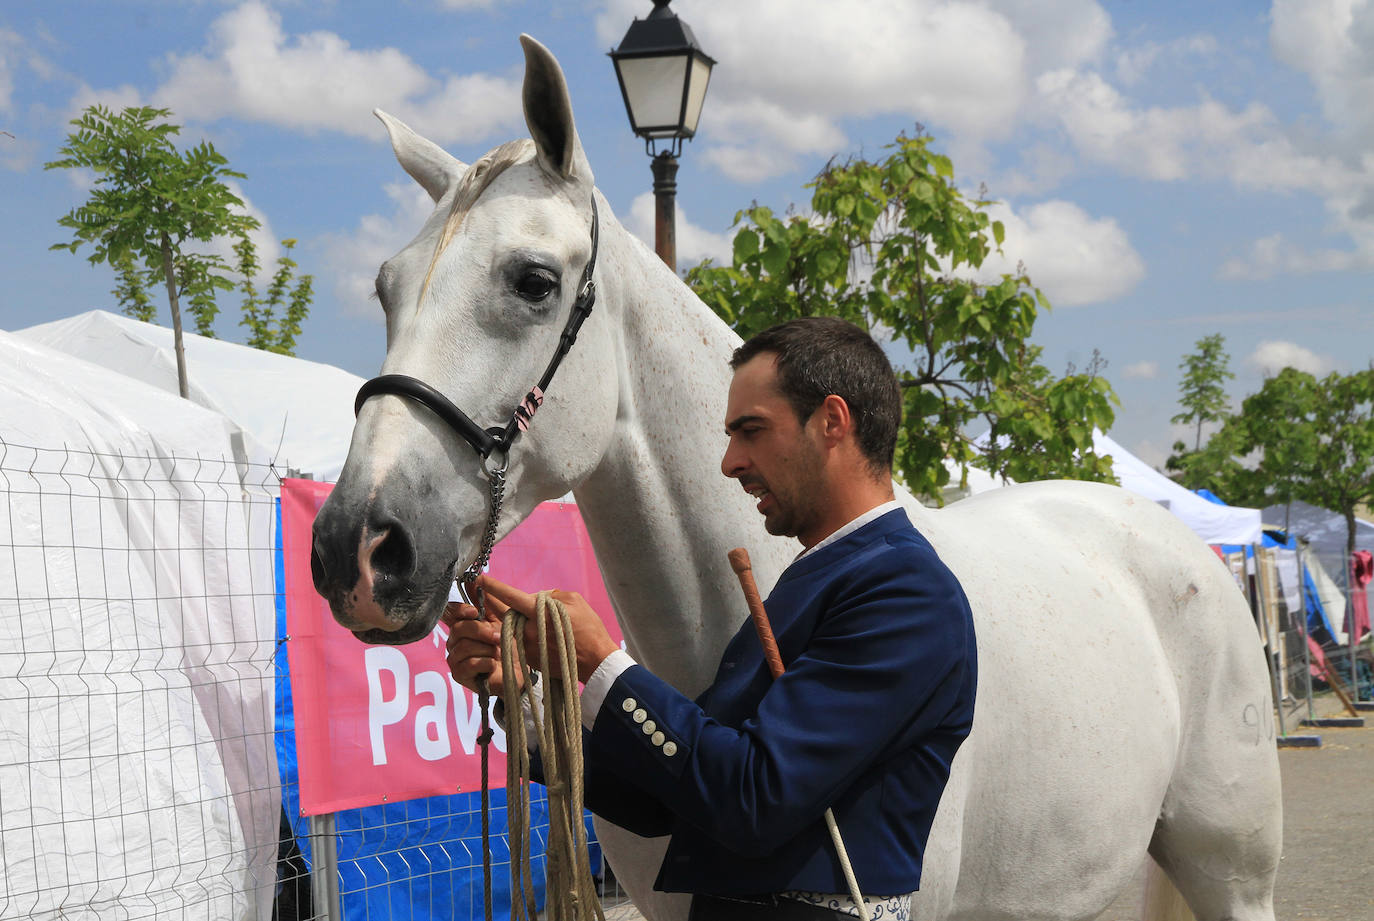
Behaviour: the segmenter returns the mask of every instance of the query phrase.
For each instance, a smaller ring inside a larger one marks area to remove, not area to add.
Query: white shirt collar
[[[838,529],[811,547],[800,552],[794,559],[794,563],[842,539],[857,530],[889,512],[902,508],[901,503],[894,499],[877,506],[860,515]]]

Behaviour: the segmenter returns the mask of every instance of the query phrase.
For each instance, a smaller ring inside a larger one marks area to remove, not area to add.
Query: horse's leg
[[[1273,887],[1281,852],[1282,820],[1281,791],[1268,678],[1248,611],[1217,610],[1218,604],[1244,607],[1234,587],[1220,578],[1202,578],[1195,583],[1203,587],[1184,608],[1185,617],[1216,619],[1231,626],[1219,635],[1209,655],[1191,660],[1193,673],[1185,679],[1192,687],[1190,712],[1185,712],[1179,755],[1149,851],[1188,902],[1199,921],[1274,921]]]

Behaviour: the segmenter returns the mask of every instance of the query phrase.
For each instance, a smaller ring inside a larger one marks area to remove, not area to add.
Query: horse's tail
[[[1147,859],[1141,915],[1142,921],[1195,921],[1195,918],[1182,894],[1155,860]]]

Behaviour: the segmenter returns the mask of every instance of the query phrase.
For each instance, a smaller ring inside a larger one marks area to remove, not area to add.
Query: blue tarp
[[[480,792],[412,800],[338,812],[335,817],[342,911],[345,919],[409,918],[415,921],[464,921],[483,918],[483,885]],[[310,819],[300,814],[293,708],[286,650],[286,619],[280,505],[278,501],[276,532],[277,639],[276,656],[276,747],[282,786],[283,806],[308,866],[314,866],[309,837]],[[504,788],[491,790],[490,834],[492,845],[493,918],[510,916],[510,896]],[[531,849],[538,906],[543,907],[544,853],[548,823],[547,806],[542,786],[531,787]],[[600,849],[592,842],[593,871],[600,869]]]

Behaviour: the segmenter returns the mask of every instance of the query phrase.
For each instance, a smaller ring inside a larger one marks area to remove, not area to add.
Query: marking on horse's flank
[[[1247,704],[1242,711],[1242,722],[1245,727],[1254,729],[1255,735],[1254,745],[1258,746],[1267,739],[1272,742],[1275,738],[1273,718],[1269,707],[1263,707],[1252,704]]]

